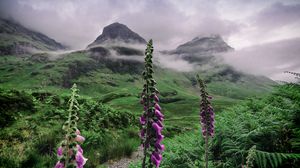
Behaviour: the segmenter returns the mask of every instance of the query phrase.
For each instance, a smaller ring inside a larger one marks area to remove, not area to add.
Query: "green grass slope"
[[[100,56],[95,57],[91,52],[81,51],[66,54],[54,59],[48,53],[23,56],[25,57],[5,56],[0,57],[0,88],[14,88],[20,90],[24,90],[45,91],[57,94],[64,94],[73,83],[77,83],[82,96],[91,97],[96,100],[108,104],[117,109],[126,109],[137,115],[141,113],[142,108],[139,104],[139,96],[143,83],[141,79],[141,73],[143,69],[143,63],[135,60],[112,59]],[[227,107],[236,102],[250,96],[259,96],[270,91],[274,83],[266,78],[242,74],[238,74],[238,79],[226,71],[233,71],[227,66],[220,66],[209,73],[205,71],[193,72],[179,72],[172,70],[155,67],[155,78],[158,84],[157,86],[161,94],[161,98],[162,106],[168,122],[175,123],[181,125],[179,121],[190,120],[192,116],[198,115],[198,89],[195,81],[195,74],[199,73],[208,83],[209,92],[214,96],[214,104],[217,111],[223,107]]]
[[[3,19],[0,18],[0,55],[19,54],[29,53],[33,50],[52,51],[66,49],[64,48],[66,47],[61,44],[41,33],[30,30],[15,22]]]

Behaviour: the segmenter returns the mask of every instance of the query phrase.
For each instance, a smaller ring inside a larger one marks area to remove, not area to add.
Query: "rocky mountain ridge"
[[[90,48],[94,46],[108,44],[116,44],[123,43],[128,44],[126,43],[133,44],[146,44],[146,40],[143,38],[138,34],[134,32],[125,25],[117,22],[116,22],[104,27],[102,34],[96,38],[96,40],[92,43],[88,45],[88,48]]]

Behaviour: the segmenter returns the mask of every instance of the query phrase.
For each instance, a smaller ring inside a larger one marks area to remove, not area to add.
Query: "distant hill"
[[[96,40],[92,43],[88,45],[88,48],[98,45],[109,44],[128,43],[133,44],[146,44],[146,40],[136,33],[134,32],[125,25],[117,22],[116,22],[104,27],[102,34],[96,38]]]
[[[215,61],[216,57],[215,58],[216,55],[228,52],[235,50],[234,49],[226,43],[220,35],[208,35],[210,36],[206,36],[196,37],[190,41],[187,42],[178,46],[176,49],[168,51],[164,51],[161,53],[173,55],[176,57],[179,57],[184,59],[191,63],[195,63],[200,65],[209,64]]]
[[[0,55],[8,55],[21,54],[30,53],[37,50],[48,51],[62,50],[67,48],[65,46],[59,43],[45,35],[41,33],[33,31],[13,21],[2,19],[0,19]]]
[[[178,46],[174,52],[177,53],[191,53],[206,54],[211,54],[223,52],[227,52],[233,50],[233,48],[231,47],[224,41],[220,35],[211,35],[209,36],[197,37],[190,41]]]

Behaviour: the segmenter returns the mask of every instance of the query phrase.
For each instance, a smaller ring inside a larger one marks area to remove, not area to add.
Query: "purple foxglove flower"
[[[155,109],[161,111],[161,108],[158,103],[155,103]]]
[[[55,166],[55,168],[64,168],[64,164],[59,161],[58,161]]]
[[[163,118],[164,116],[159,110],[155,110],[155,115],[159,118]]]
[[[162,117],[158,117],[156,118],[160,121],[164,121],[164,118]]]
[[[158,150],[163,151],[164,151],[165,147],[164,145],[159,143],[155,143],[155,146]]]
[[[164,136],[160,134],[158,134],[157,137],[156,143],[161,143],[161,142],[164,138]]]
[[[84,158],[81,152],[77,152],[76,156],[76,160],[77,168],[83,168],[83,167],[85,164],[87,160],[88,159]]]
[[[152,127],[154,128],[156,132],[161,132],[162,128],[163,127],[160,127],[157,123],[153,122],[155,123],[152,123]]]
[[[63,152],[63,148],[60,146],[57,151],[57,154],[59,157],[62,156]]]
[[[85,138],[83,136],[79,135],[77,135],[75,139],[75,141],[82,143],[84,140],[85,142]]]
[[[144,138],[145,136],[145,129],[141,129],[140,134],[140,138]]]
[[[146,123],[146,119],[144,115],[140,117],[140,123],[141,125],[145,125]]]
[[[163,139],[163,135],[161,133],[163,126],[162,121],[164,120],[164,116],[161,112],[161,108],[158,103],[159,99],[158,95],[159,93],[155,86],[157,84],[153,78],[153,69],[152,54],[153,52],[152,41],[151,39],[147,45],[147,48],[145,52],[146,57],[145,58],[145,69],[143,73],[143,78],[146,82],[143,87],[143,95],[140,97],[143,98],[144,112],[140,120],[141,126],[142,124],[142,129],[140,133],[140,137],[141,137],[144,149],[144,155],[142,165],[142,167],[146,167],[146,162],[149,158],[153,164],[157,168],[158,168],[162,159],[161,153],[164,149],[164,146],[160,144]],[[147,135],[145,135],[145,130],[147,130]]]
[[[156,123],[161,127],[163,127],[163,125],[161,121],[161,120],[156,121]]]
[[[159,102],[159,99],[157,95],[154,95],[154,98],[155,102]]]
[[[162,159],[162,155],[159,153],[155,151],[155,152],[152,153],[152,155],[154,155],[157,160],[161,161]]]
[[[76,147],[77,147],[77,151],[83,154],[83,150],[80,145],[77,144]]]
[[[159,167],[161,161],[157,159],[156,158],[154,155],[151,155],[151,160],[153,164],[154,164],[156,168],[160,168]]]

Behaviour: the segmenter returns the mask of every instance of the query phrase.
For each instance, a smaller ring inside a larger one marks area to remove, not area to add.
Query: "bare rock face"
[[[87,46],[90,48],[97,45],[109,44],[120,43],[142,44],[146,44],[146,40],[136,33],[129,29],[126,25],[117,22],[104,27],[102,34],[99,36],[97,38],[94,42]]]

